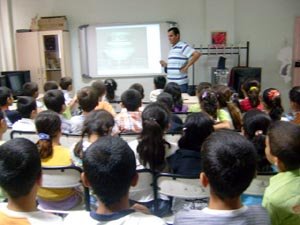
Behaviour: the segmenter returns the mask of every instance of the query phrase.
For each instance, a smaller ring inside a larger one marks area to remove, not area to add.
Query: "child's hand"
[[[145,214],[151,214],[149,210],[146,206],[136,203],[137,204],[134,204],[131,208],[139,212],[141,212]]]

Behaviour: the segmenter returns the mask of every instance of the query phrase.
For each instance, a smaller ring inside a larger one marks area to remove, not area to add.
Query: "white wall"
[[[136,22],[167,21],[171,20],[178,22],[182,35],[183,40],[198,47],[202,44],[210,44],[210,31],[223,30],[228,32],[229,43],[237,43],[250,41],[250,66],[258,66],[263,67],[263,87],[278,87],[285,95],[286,100],[290,84],[285,84],[278,74],[280,63],[276,58],[279,50],[287,43],[291,46],[293,42],[293,30],[295,15],[300,16],[300,0],[294,0],[189,0],[185,1],[181,0],[112,0],[108,1],[102,0],[25,0],[12,0],[14,29],[29,28],[31,19],[37,14],[41,16],[48,16],[67,15],[71,37],[71,43],[74,85],[76,89],[86,85],[91,81],[81,78],[79,58],[78,39],[77,27],[81,24],[125,22],[132,23]],[[217,58],[211,59],[204,57],[197,63],[196,76],[196,84],[200,81],[210,81],[210,72],[208,67],[215,65]],[[152,78],[136,78],[134,79],[117,79],[119,86],[119,92],[123,92],[132,82],[139,82],[143,84],[147,94],[152,88]]]

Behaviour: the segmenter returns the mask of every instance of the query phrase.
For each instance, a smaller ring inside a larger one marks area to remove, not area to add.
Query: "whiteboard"
[[[108,24],[84,25],[79,27],[79,35],[81,67],[82,76],[94,78],[101,77],[121,77],[144,76],[151,76],[165,74],[159,63],[160,59],[167,59],[167,55],[170,47],[167,35],[167,30],[177,24],[174,22],[157,22],[155,23],[131,24]]]

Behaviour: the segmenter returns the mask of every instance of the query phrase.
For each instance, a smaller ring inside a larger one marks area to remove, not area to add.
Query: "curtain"
[[[14,41],[13,37],[12,20],[11,0],[0,0],[0,71],[4,71],[13,70],[15,69],[14,50]]]

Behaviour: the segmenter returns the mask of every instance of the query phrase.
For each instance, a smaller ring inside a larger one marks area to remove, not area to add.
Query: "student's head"
[[[212,88],[212,84],[208,82],[200,82],[196,88],[196,92],[198,97],[202,91],[207,89],[211,89]]]
[[[112,115],[108,112],[104,110],[96,110],[91,112],[86,116],[86,117],[84,121],[82,133],[82,139],[76,145],[74,149],[74,153],[77,157],[82,158],[83,144],[83,139],[86,134],[89,138],[93,135],[99,138],[105,136],[110,135],[113,127],[114,125],[114,119]]]
[[[53,148],[52,143],[53,139],[57,137],[61,134],[61,121],[57,113],[54,112],[49,110],[45,110],[47,111],[43,111],[38,114],[35,120],[36,129],[39,137],[39,141],[37,143],[38,148],[40,155],[41,159],[47,158],[51,156],[53,152]]]
[[[200,153],[200,151],[202,144],[205,140],[214,130],[214,121],[205,113],[199,112],[201,113],[193,113],[188,115],[184,124],[183,129],[183,134],[181,138],[179,139],[178,144],[179,148],[182,148],[197,151]]]
[[[115,92],[117,89],[117,84],[115,80],[113,79],[106,79],[104,82],[104,83],[106,87],[106,97],[108,101],[113,101],[115,98]]]
[[[272,121],[271,120],[270,116],[264,112],[261,111],[261,110],[253,109],[246,112],[243,117],[243,126],[242,130],[245,137],[253,143],[255,147],[258,154],[258,171],[270,170],[270,165],[267,160],[265,154],[265,138],[269,127]]]
[[[252,108],[256,108],[260,103],[259,97],[260,89],[260,85],[259,81],[251,79],[249,79],[245,81],[242,86],[242,90],[245,96],[249,98],[250,104]]]
[[[23,86],[23,95],[26,96],[37,98],[39,94],[39,91],[37,83],[33,82],[26,82]]]
[[[59,89],[58,83],[55,81],[48,81],[46,83],[45,81],[43,88],[45,93],[46,92],[50,90],[54,90]]]
[[[172,98],[173,98],[174,106],[174,107],[179,108],[180,111],[181,109],[183,104],[183,100],[182,99],[180,86],[177,83],[173,82],[169,82],[165,87],[164,92],[166,92],[170,94],[171,94]]]
[[[91,86],[92,86],[92,87],[96,93],[98,97],[98,98],[101,102],[103,96],[105,95],[106,91],[106,86],[103,81],[99,80],[97,80],[93,82]]]
[[[281,103],[281,95],[279,91],[277,89],[273,88],[269,88],[265,90],[264,91],[262,96],[265,108],[268,112],[272,120],[281,120],[281,116],[284,111],[284,110]]]
[[[171,112],[173,110],[174,104],[172,96],[168,93],[167,92],[163,92],[157,96],[157,101],[155,102],[162,104]]]
[[[176,27],[172,27],[168,29],[168,36],[169,42],[173,45],[175,45],[180,39],[180,32],[178,28]]]
[[[83,88],[77,92],[77,96],[78,102],[79,105],[84,112],[91,112],[98,104],[98,97],[96,93],[94,88],[90,87],[85,87]]]
[[[21,197],[27,196],[32,190],[35,184],[38,184],[41,176],[41,162],[38,151],[36,145],[29,140],[24,138],[17,138],[8,141],[0,146],[0,185],[3,190],[8,194],[9,198],[13,199],[17,199]]]
[[[294,111],[299,111],[300,109],[300,86],[296,86],[292,88],[289,92],[289,97],[291,109]]]
[[[267,135],[266,148],[266,155],[269,161],[273,164],[277,165],[280,171],[289,171],[294,170],[300,168],[300,126],[292,123],[280,121],[276,121],[270,125],[269,130]]]
[[[37,106],[36,101],[33,97],[25,96],[21,96],[23,97],[18,97],[17,106],[17,111],[21,114],[22,118],[29,118],[33,119],[36,116],[37,112]]]
[[[71,91],[72,89],[72,78],[70,77],[63,77],[60,79],[60,83],[59,84],[62,90]]]
[[[50,90],[46,92],[44,96],[44,103],[47,108],[48,109],[58,113],[62,113],[65,109],[65,100],[63,92],[60,90]]]
[[[0,107],[7,106],[8,106],[12,105],[13,101],[13,97],[12,92],[9,88],[5,87],[0,87]]]
[[[118,137],[106,136],[93,143],[83,154],[83,167],[84,171],[83,180],[86,185],[91,187],[100,201],[107,207],[119,203],[121,199],[127,195],[131,185],[135,185],[137,181],[136,164],[134,153],[125,141]]]
[[[154,83],[155,89],[164,89],[164,88],[166,84],[166,80],[165,76],[155,76],[154,79]]]
[[[256,173],[256,153],[253,144],[237,132],[229,131],[218,131],[211,134],[206,140],[202,146],[201,155],[203,173],[201,173],[201,180],[204,186],[209,185],[211,194],[212,194],[223,200],[237,198],[247,189]]]
[[[142,97],[140,93],[136,90],[132,89],[127,89],[121,96],[121,102],[124,107],[129,111],[138,111],[138,110],[142,103]]]
[[[212,90],[206,89],[207,90],[203,90],[201,94],[199,95],[199,99],[200,105],[202,110],[208,114],[214,119],[217,119],[217,111],[219,107],[218,102],[217,94],[216,92]]]
[[[157,170],[161,170],[164,166],[165,162],[165,147],[170,145],[164,140],[164,132],[168,129],[170,121],[170,115],[169,110],[162,105],[158,103],[151,103],[143,110],[142,115],[142,123],[143,129],[141,133],[140,141],[137,148],[137,152],[139,153],[139,156],[143,165],[149,164],[151,169]]]
[[[140,94],[143,100],[144,96],[144,90],[143,86],[139,83],[135,83],[133,84],[129,87],[129,89],[133,89],[138,91]]]

